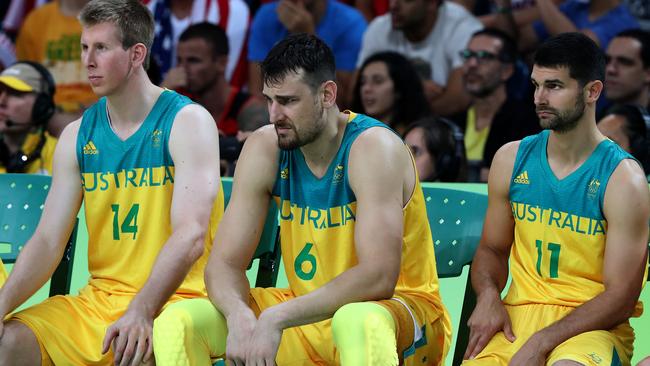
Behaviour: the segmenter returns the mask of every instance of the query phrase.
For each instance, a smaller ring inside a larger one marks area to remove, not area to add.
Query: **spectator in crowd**
[[[55,108],[53,98],[55,87],[52,77],[44,67],[38,64],[29,62],[18,62],[5,69],[0,75],[0,173],[33,173],[51,175],[54,152],[56,141],[45,129],[45,125],[54,112]]]
[[[229,52],[229,41],[226,34],[222,28],[212,23],[204,22],[190,25],[180,36],[176,51],[178,64],[167,73],[162,85],[167,88],[176,90],[189,96],[208,110],[215,120],[222,136],[236,136],[239,130],[238,125],[242,118],[251,118],[260,125],[268,123],[268,114],[265,105],[260,101],[241,89],[231,85],[226,80],[225,75],[227,67]],[[245,120],[245,124],[249,125],[252,123]]]
[[[604,135],[612,140],[637,159],[642,165],[646,173],[650,178],[650,136],[648,135],[650,131],[650,116],[645,108],[634,105],[615,105],[608,109],[604,117],[598,123],[598,128]]]
[[[560,34],[542,43],[536,52],[531,78],[535,89],[534,99],[540,122],[544,129],[541,133],[504,145],[497,153],[491,168],[488,185],[489,196],[482,236],[472,264],[471,279],[478,300],[469,320],[470,334],[463,366],[498,365],[629,365],[632,357],[634,334],[628,319],[641,315],[642,307],[638,301],[647,268],[648,223],[650,219],[650,195],[643,170],[632,156],[601,134],[596,127],[596,102],[602,93],[606,62],[604,54],[597,44],[584,34],[573,32]],[[513,277],[505,298],[500,297],[509,275]]]
[[[407,128],[404,135],[404,140],[410,148],[414,158],[420,181],[461,182],[466,181],[467,167],[463,137],[462,132],[454,123],[443,118],[436,118],[428,117],[416,121]]]
[[[558,5],[555,0],[535,0],[536,7],[525,15],[520,13],[528,10],[523,10],[513,16],[511,0],[495,0],[500,15],[494,25],[506,30],[510,35],[518,35],[519,49],[523,52],[533,51],[538,44],[547,38],[561,33],[578,31],[586,35],[596,42],[602,49],[606,49],[610,41],[615,35],[624,30],[638,28],[638,23],[621,0],[567,0]]]
[[[169,70],[176,66],[177,58],[177,46],[180,36],[187,27],[195,23],[208,22],[219,25],[227,34],[230,50],[225,71],[225,79],[233,86],[240,87],[244,85],[246,81],[247,66],[245,49],[251,17],[249,9],[244,0],[146,0],[147,5],[153,14],[156,25],[156,34],[152,50],[152,55],[160,67],[163,80]]]
[[[354,90],[354,96],[352,106],[352,110],[368,115],[385,123],[402,135],[411,122],[431,114],[423,89],[420,76],[409,60],[399,53],[388,51],[375,54],[366,59],[360,68]]]
[[[425,59],[430,65],[432,79],[425,81],[425,91],[429,100],[433,113],[440,115],[450,115],[464,110],[469,102],[469,97],[462,87],[462,59],[459,52],[465,48],[472,34],[483,27],[481,23],[462,6],[450,1],[438,0],[395,0],[390,2],[390,13],[376,18],[371,22],[363,38],[363,45],[359,56],[358,67],[375,52],[390,50],[401,53],[410,59]]]
[[[490,28],[476,32],[472,37],[467,48],[460,52],[464,60],[463,69],[463,87],[472,98],[470,108],[452,117],[464,133],[465,148],[468,161],[468,182],[486,181],[493,158],[497,150],[506,143],[540,131],[533,104],[530,99],[520,100],[508,96],[506,84],[513,73],[517,54],[515,42],[506,34],[496,29]]]
[[[621,32],[611,41],[606,50],[607,63],[605,87],[605,93],[608,100],[617,104],[631,104],[648,108],[650,101],[650,32],[636,29]]]
[[[81,62],[80,51],[81,26],[77,18],[81,10],[88,0],[57,0],[34,9],[28,15],[20,29],[16,42],[16,54],[18,60],[28,60],[40,63],[46,67],[52,74],[56,83],[56,92],[54,99],[57,106],[57,111],[48,123],[48,129],[53,136],[58,136],[66,125],[81,116],[85,108],[97,100],[88,82],[86,70]]]
[[[353,76],[364,32],[367,24],[362,14],[356,9],[337,0],[280,0],[262,5],[254,17],[248,47],[249,69],[249,91],[256,95],[261,95],[263,85],[259,65],[273,46],[289,34],[300,33],[314,34],[325,41],[334,53],[336,65],[336,78],[338,87],[339,105],[348,106],[354,80]]]
[[[268,113],[265,105],[259,99],[252,96],[238,87],[230,85],[225,78],[225,71],[227,66],[229,50],[229,44],[227,36],[222,28],[212,23],[204,22],[190,25],[180,36],[176,51],[178,64],[168,72],[162,86],[177,91],[190,97],[209,111],[217,123],[220,134],[220,156],[222,160],[222,175],[228,176],[232,174],[233,163],[237,159],[243,143],[248,133],[263,125],[268,123]],[[245,127],[245,132],[240,131]]]

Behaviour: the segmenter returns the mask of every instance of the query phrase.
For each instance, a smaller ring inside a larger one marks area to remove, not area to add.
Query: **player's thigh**
[[[632,352],[633,332],[629,325],[625,324],[616,328],[612,331],[598,330],[583,333],[569,339],[561,344],[552,351],[547,358],[547,365],[551,366],[555,365],[560,361],[571,361],[585,365],[629,365]]]
[[[0,342],[0,364],[7,365],[28,364],[39,364],[42,360],[40,346],[38,341],[33,331],[24,324],[14,320],[5,323],[4,325],[2,338]]]
[[[83,291],[79,296],[56,296],[48,299],[41,303],[11,315],[13,319],[20,322],[27,326],[34,334],[37,340],[41,351],[42,361],[46,364],[49,358],[55,364],[110,364],[113,356],[111,350],[106,354],[101,353],[102,343],[106,330],[124,311],[123,305],[129,305],[126,301],[118,307],[110,306],[106,296],[88,291]]]

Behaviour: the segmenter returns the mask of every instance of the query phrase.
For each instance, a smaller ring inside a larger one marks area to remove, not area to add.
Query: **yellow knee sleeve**
[[[227,331],[226,321],[222,314],[216,310],[208,299],[190,299],[180,301],[170,305],[155,319],[153,331],[154,354],[157,366],[173,365],[178,366],[211,365],[211,357],[222,355],[225,351]]]
[[[396,347],[396,329],[394,320],[389,311],[380,305],[375,303],[364,302],[348,304],[340,308],[335,314],[332,320],[332,329],[334,341],[340,355],[341,366],[354,365],[393,366],[398,364],[398,357]]]

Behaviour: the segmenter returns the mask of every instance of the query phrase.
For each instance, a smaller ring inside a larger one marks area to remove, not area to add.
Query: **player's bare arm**
[[[415,178],[414,169],[405,145],[395,134],[383,128],[373,128],[361,134],[351,147],[349,162],[349,183],[357,199],[357,209],[355,233],[355,247],[358,263],[320,288],[308,294],[268,308],[260,315],[251,344],[254,348],[249,351],[247,362],[270,362],[274,360],[282,331],[287,328],[316,322],[329,318],[342,306],[349,303],[390,298],[394,292],[400,268],[403,221],[402,210],[413,189]]]
[[[637,163],[631,160],[623,160],[613,173],[609,181],[605,194],[603,211],[608,224],[604,258],[603,281],[605,290],[597,296],[574,310],[562,319],[533,335],[511,361],[512,365],[526,365],[533,354],[547,354],[564,341],[574,336],[588,331],[613,328],[626,321],[633,314],[644,280],[644,273],[647,257],[648,222],[650,218],[650,196],[645,176]]]
[[[25,301],[45,283],[55,270],[63,254],[67,241],[74,226],[76,216],[80,207],[82,198],[81,183],[75,148],[80,121],[75,121],[66,127],[60,138],[55,151],[54,158],[52,184],[38,225],[32,237],[27,243],[21,252],[7,281],[0,290],[0,317],[4,317]],[[2,323],[0,323],[0,338],[2,334]]]
[[[477,296],[477,304],[468,322],[470,329],[470,338],[464,359],[473,358],[484,348],[495,333],[502,330],[512,342],[514,339],[509,318],[501,300],[500,294],[506,283],[508,275],[508,259],[514,235],[514,221],[509,201],[509,186],[519,142],[515,141],[505,145],[497,151],[490,170],[488,182],[488,206],[483,227],[482,237],[473,260],[471,271],[472,284]]]
[[[152,354],[152,345],[151,336],[153,320],[165,303],[182,282],[196,260],[203,254],[205,237],[213,204],[220,186],[219,173],[218,133],[214,121],[207,111],[198,105],[188,105],[179,111],[175,119],[170,135],[169,150],[175,166],[174,187],[171,212],[172,233],[158,255],[151,273],[145,284],[132,301],[124,315],[107,330],[103,345],[104,353],[112,343],[116,364],[136,364],[143,360],[148,361]]]
[[[209,296],[211,300],[226,318],[229,332],[227,340],[226,351],[229,360],[243,364],[249,340],[257,319],[249,306],[249,283],[245,275],[246,269],[254,253],[262,231],[277,170],[279,149],[277,143],[277,136],[272,125],[256,130],[247,140],[240,156],[234,176],[234,183],[230,201],[223,216],[206,269],[205,278]]]

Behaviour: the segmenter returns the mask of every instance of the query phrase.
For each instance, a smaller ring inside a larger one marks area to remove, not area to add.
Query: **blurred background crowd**
[[[219,127],[223,175],[231,175],[243,143],[250,132],[269,122],[262,90],[259,65],[273,45],[290,33],[303,32],[318,34],[333,50],[337,64],[338,107],[374,116],[402,135],[413,152],[421,181],[486,182],[493,155],[503,144],[540,131],[529,78],[531,57],[537,45],[547,37],[569,31],[580,31],[594,40],[607,55],[605,94],[599,100],[597,116],[600,130],[636,157],[650,174],[650,118],[647,111],[650,101],[650,0],[153,0],[144,0],[156,20],[156,36],[151,52],[150,78],[157,84],[189,96],[211,113]],[[0,172],[50,173],[55,140],[67,123],[79,117],[96,99],[88,83],[80,55],[81,26],[76,18],[87,0],[8,0],[0,3]]]

